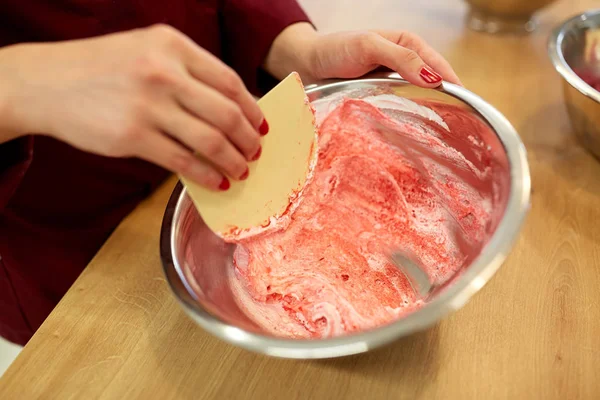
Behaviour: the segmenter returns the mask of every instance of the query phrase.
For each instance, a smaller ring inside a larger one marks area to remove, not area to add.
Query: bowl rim
[[[600,103],[600,92],[594,89],[578,76],[575,72],[569,65],[564,57],[562,49],[562,43],[567,32],[573,30],[579,24],[593,18],[600,18],[600,9],[594,9],[578,14],[568,19],[553,29],[548,39],[547,46],[547,50],[552,63],[557,72],[574,88],[587,97],[599,103]]]
[[[387,325],[363,332],[339,337],[315,340],[278,338],[249,332],[220,320],[189,299],[194,293],[181,293],[182,287],[190,290],[181,266],[172,256],[176,235],[173,222],[181,215],[182,204],[186,199],[186,192],[180,182],[173,191],[166,208],[160,235],[160,252],[165,274],[176,297],[189,316],[208,332],[228,343],[259,353],[282,358],[308,359],[331,358],[361,353],[381,346],[408,335],[430,327],[451,312],[459,309],[492,278],[507,257],[519,235],[530,206],[531,179],[525,148],[518,134],[510,123],[498,110],[478,96],[463,87],[445,81],[439,88],[426,90],[437,90],[459,99],[471,107],[490,125],[504,147],[510,170],[510,187],[504,215],[491,238],[471,265],[454,283],[421,309]],[[307,95],[319,90],[331,89],[349,82],[372,83],[398,82],[411,85],[395,73],[372,73],[358,79],[332,79],[305,86]],[[177,270],[180,286],[170,280],[175,278],[172,269]]]

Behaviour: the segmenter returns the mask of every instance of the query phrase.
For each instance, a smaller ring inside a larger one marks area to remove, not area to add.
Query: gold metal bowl
[[[473,30],[491,33],[530,33],[536,29],[537,23],[534,17],[535,13],[557,0],[464,0],[469,4],[470,8],[467,18],[467,25]]]

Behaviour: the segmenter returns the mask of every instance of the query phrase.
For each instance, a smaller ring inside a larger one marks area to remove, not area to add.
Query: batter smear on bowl
[[[262,232],[225,239],[237,243],[231,277],[231,286],[239,306],[262,328],[278,336],[294,338],[322,338],[367,330],[391,322],[423,305],[400,270],[390,262],[389,251],[397,247],[409,250],[418,256],[433,281],[440,283],[450,279],[469,256],[458,243],[457,234],[467,243],[485,243],[490,218],[492,189],[481,190],[491,182],[490,156],[476,133],[487,128],[484,123],[458,106],[432,102],[419,104],[390,95],[379,95],[361,100],[345,99],[323,120],[319,130],[318,161],[296,207]],[[385,139],[382,129],[417,140],[428,148],[438,158],[421,157],[417,167],[414,156]],[[458,144],[469,142],[468,154],[457,150]]]

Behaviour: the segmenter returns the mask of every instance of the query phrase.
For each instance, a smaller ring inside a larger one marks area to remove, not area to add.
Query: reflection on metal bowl
[[[528,33],[536,29],[537,24],[534,18],[534,14],[543,8],[554,2],[556,0],[464,0],[469,4],[470,8],[467,18],[467,23],[470,28],[477,31],[481,31],[489,33]]]
[[[317,121],[323,118],[319,113],[340,99],[340,94],[357,98],[369,93],[387,93],[410,99],[422,99],[461,105],[465,110],[486,123],[489,128],[481,139],[499,167],[493,177],[495,199],[492,212],[496,215],[489,227],[489,237],[486,243],[473,244],[473,249],[476,253],[451,282],[440,290],[421,308],[389,324],[366,331],[326,339],[289,339],[274,336],[258,326],[237,304],[229,284],[228,276],[233,268],[231,259],[236,245],[227,244],[207,228],[180,184],[174,191],[165,212],[161,234],[161,256],[167,278],[176,297],[190,317],[210,333],[228,342],[246,349],[278,357],[311,359],[335,357],[365,352],[431,326],[449,313],[462,307],[496,272],[510,251],[529,207],[530,176],[524,147],[518,135],[507,120],[495,109],[480,98],[463,88],[452,84],[445,84],[442,89],[434,90],[418,88],[400,79],[397,74],[373,74],[360,79],[328,81],[308,86],[307,93],[317,110]]]
[[[600,29],[600,9],[581,14],[568,20],[555,29],[548,42],[548,48],[550,59],[563,79],[564,96],[571,123],[575,133],[582,145],[600,159],[600,92],[589,85],[573,71],[591,71],[600,78],[600,63],[593,65],[584,56],[586,31],[593,29]]]

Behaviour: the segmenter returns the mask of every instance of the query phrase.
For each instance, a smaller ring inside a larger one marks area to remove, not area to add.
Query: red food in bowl
[[[588,70],[575,70],[574,72],[583,80],[589,85],[593,88],[598,91],[600,91],[600,73]]]

